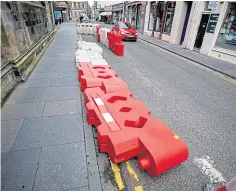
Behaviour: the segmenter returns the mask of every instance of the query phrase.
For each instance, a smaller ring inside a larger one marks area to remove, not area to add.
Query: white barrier
[[[99,24],[84,23],[77,23],[77,33],[80,34],[95,35],[96,35],[96,26]]]
[[[102,48],[97,44],[93,42],[89,42],[83,41],[81,35],[79,34],[77,39],[78,39],[77,43],[78,47],[77,51],[75,52],[76,62],[76,67],[79,67],[79,63],[84,62],[88,62],[92,64],[90,65],[108,65],[107,61],[102,57],[103,52]],[[88,33],[91,32],[87,30],[86,27],[83,27],[86,25],[78,24],[77,25],[79,29],[77,29],[81,31],[84,33]],[[99,24],[94,24],[94,30],[92,27],[92,34],[93,32],[96,36],[96,26]],[[106,34],[108,33],[106,33],[102,36],[104,36],[104,39],[106,39]],[[104,41],[105,43],[105,40]]]
[[[91,64],[94,65],[108,65],[107,61],[103,58],[101,59],[91,59]]]
[[[85,50],[90,50],[92,52],[96,53],[103,54],[103,51],[101,47],[95,43],[91,42],[79,41],[77,42],[78,48],[78,49]]]
[[[105,28],[101,28],[100,33],[100,40],[101,44],[102,44],[108,48],[108,44],[107,33],[110,32],[110,29]]]

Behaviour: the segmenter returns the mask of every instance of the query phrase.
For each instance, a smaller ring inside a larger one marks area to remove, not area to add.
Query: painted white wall
[[[177,1],[174,15],[172,27],[171,29],[170,40],[169,42],[175,44],[179,44],[180,42],[182,31],[184,23],[187,10],[187,3],[183,1]]]
[[[146,6],[145,18],[144,29],[144,34],[146,34],[148,30],[149,19],[150,11],[151,2],[149,1]]]
[[[219,1],[217,7],[215,11],[211,11],[211,13],[218,13],[220,14],[218,20],[214,33],[208,33],[206,32],[204,36],[203,42],[200,51],[200,53],[207,55],[209,55],[209,54],[211,50],[214,46],[217,38],[220,31],[221,26],[225,16],[227,10],[228,4],[228,2],[224,2],[223,4],[220,4]]]
[[[196,38],[197,33],[198,31],[198,27],[199,27],[202,15],[202,13],[204,10],[205,6],[205,2],[201,1],[193,1],[192,7],[191,10],[190,15],[186,32],[185,39],[182,46],[187,49],[192,50],[193,50],[194,45]]]
[[[214,48],[210,51],[209,56],[210,56],[226,61],[236,65],[236,52],[234,51],[229,50],[227,49],[228,50],[221,48],[217,48],[219,47],[215,48]]]

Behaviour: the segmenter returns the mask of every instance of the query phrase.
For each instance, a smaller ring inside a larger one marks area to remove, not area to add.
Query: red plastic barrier
[[[122,43],[114,43],[114,53],[118,56],[123,56],[124,54],[124,44]]]
[[[85,79],[86,78],[96,78],[98,76],[104,77],[104,79],[107,75],[107,77],[112,76],[117,76],[116,72],[112,70],[110,66],[109,65],[97,66],[92,65],[88,62],[83,62],[82,64],[81,62],[78,69],[79,73],[78,79],[81,83],[81,78]],[[82,82],[83,84],[83,81]]]
[[[123,56],[124,54],[124,44],[122,42],[122,37],[120,33],[115,31],[110,31],[112,32],[108,32],[107,35],[108,40],[109,44],[108,45],[110,50],[114,52],[115,54],[119,56]]]
[[[97,25],[96,28],[96,34],[97,42],[101,43],[100,42],[100,30],[101,26],[99,25]]]
[[[117,74],[112,70],[110,66],[104,65],[106,66],[94,66],[90,64],[86,63],[81,63],[79,68],[79,72],[78,79],[81,83],[81,90],[82,92],[87,88],[99,87],[100,88],[106,93],[114,92],[118,92],[124,90],[128,90],[128,86],[127,85],[124,81],[117,77]]]
[[[118,163],[127,160],[136,156],[139,161],[139,167],[146,170],[149,175],[154,176],[158,175],[180,164],[188,158],[188,149],[182,140],[160,120],[151,118],[149,109],[140,101],[130,97],[126,91],[114,93],[105,94],[98,88],[85,89],[85,99],[87,111],[87,117],[88,123],[96,126],[98,134],[98,144],[101,152],[107,152],[112,161],[113,162]]]

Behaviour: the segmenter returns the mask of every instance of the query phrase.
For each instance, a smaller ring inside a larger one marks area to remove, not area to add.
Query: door
[[[202,14],[202,16],[198,30],[198,31],[195,42],[194,47],[200,49],[202,44],[205,33],[209,18],[210,14]]]

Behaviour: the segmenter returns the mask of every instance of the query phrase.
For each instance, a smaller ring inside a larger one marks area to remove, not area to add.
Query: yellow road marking
[[[144,191],[142,186],[136,186],[135,189],[135,191]]]
[[[131,166],[129,162],[130,161],[126,161],[127,170],[130,176],[134,178],[139,185],[137,186],[135,186],[134,190],[137,191],[144,191],[142,186],[141,186],[137,175]]]
[[[139,182],[138,176],[137,175],[133,169],[130,165],[131,164],[127,161],[126,160],[127,169],[129,174],[138,182]]]
[[[118,166],[111,161],[110,160],[111,167],[114,174],[115,180],[117,184],[119,190],[123,190],[125,186],[124,187],[123,179],[122,181],[120,170]]]
[[[236,80],[225,78],[227,77],[223,77],[223,79],[234,84],[236,84]]]

